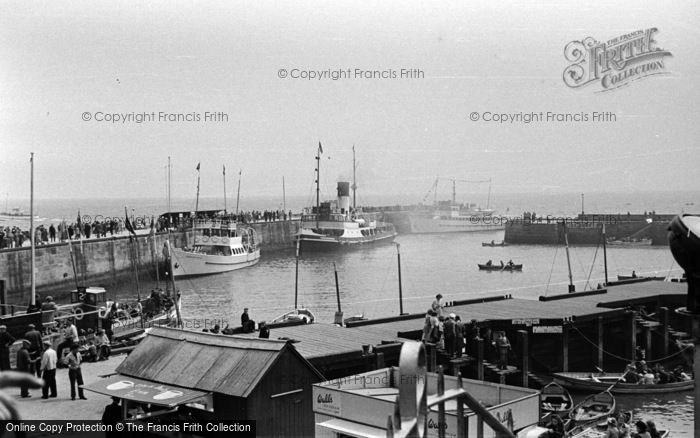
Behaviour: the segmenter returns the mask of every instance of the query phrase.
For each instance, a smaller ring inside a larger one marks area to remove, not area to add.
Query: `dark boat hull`
[[[507,265],[502,266],[498,265],[491,265],[491,266],[484,264],[478,264],[479,270],[492,271],[522,271],[523,264],[516,264],[511,266]]]
[[[333,237],[313,239],[313,238],[302,237],[299,242],[301,251],[332,251],[347,250],[367,247],[375,244],[390,243],[395,239],[397,233],[387,233],[370,236],[360,239],[342,239]]]

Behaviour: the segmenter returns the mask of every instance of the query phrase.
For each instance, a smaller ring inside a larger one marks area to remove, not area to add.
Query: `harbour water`
[[[503,232],[448,235],[400,235],[395,241],[400,245],[404,312],[424,312],[437,292],[443,293],[446,300],[508,294],[518,297],[536,299],[541,295],[566,293],[568,280],[565,248],[550,246],[525,245],[500,248],[482,247],[481,241],[502,240]],[[396,245],[388,244],[350,252],[323,254],[302,254],[299,263],[299,304],[312,309],[320,322],[330,323],[337,309],[333,265],[337,267],[343,316],[362,314],[371,318],[399,314],[397,254]],[[257,266],[238,271],[177,281],[183,297],[183,317],[191,323],[216,322],[237,326],[242,308],[247,307],[255,320],[268,320],[293,307],[295,268],[294,249],[283,252],[263,255]],[[671,428],[674,436],[693,436],[693,400],[691,392],[655,396],[618,396],[618,402],[623,409],[634,410],[635,416],[655,420],[659,428]],[[681,275],[667,247],[608,248],[609,277],[614,280],[617,274],[630,274],[633,269],[640,275]],[[573,276],[577,291],[596,286],[604,277],[602,247],[572,247],[570,251]],[[523,272],[484,272],[478,270],[477,263],[488,260],[524,263]],[[120,294],[133,294],[133,288],[121,287]]]
[[[563,247],[539,245],[514,245],[506,247],[482,247],[481,242],[503,240],[502,232],[443,235],[399,235],[395,242],[400,245],[403,304],[404,312],[424,312],[438,292],[448,300],[509,294],[522,298],[536,299],[541,295],[566,293],[568,280],[566,253]],[[337,309],[334,276],[334,263],[338,273],[341,306],[345,317],[361,314],[369,318],[399,315],[399,298],[397,244],[383,244],[349,252],[301,254],[299,261],[299,304],[312,310],[320,322],[331,322]],[[263,254],[258,264],[247,269],[215,275],[178,280],[183,300],[183,318],[193,324],[214,323],[239,325],[242,308],[248,307],[253,320],[268,320],[293,308],[295,283],[295,250],[291,249]],[[646,419],[653,418],[659,428],[670,428],[673,436],[693,436],[693,400],[691,392],[655,396],[620,396],[617,401],[622,409],[634,409],[636,415]],[[616,279],[617,274],[630,275],[634,269],[638,275],[679,276],[681,272],[667,247],[610,247],[607,252],[609,279]],[[570,249],[572,274],[577,291],[593,288],[604,281],[603,251],[601,247],[577,246]],[[614,213],[629,209],[634,212],[654,209],[658,212],[681,212],[692,198],[685,196],[670,200],[659,195],[655,202],[658,206],[665,198],[666,204],[658,207],[638,200],[629,206],[614,197],[601,205],[600,212]],[[531,209],[526,206],[527,200],[512,200],[509,212],[515,214],[536,209],[538,214],[577,214],[575,202],[562,208],[558,203],[541,202]],[[477,265],[490,259],[495,263],[513,261],[524,265],[522,272],[479,272]],[[81,213],[119,216],[123,211],[119,201],[104,201],[104,203],[82,207]],[[78,209],[66,207],[77,203],[65,202],[38,211],[43,218],[75,217]],[[110,292],[121,297],[136,296],[134,283],[127,281],[117,285],[108,285]],[[142,201],[133,200],[130,205],[137,207],[135,215],[158,215],[161,211]],[[141,278],[141,290],[149,290],[155,283],[147,271]],[[271,209],[279,207],[260,202],[244,209]]]

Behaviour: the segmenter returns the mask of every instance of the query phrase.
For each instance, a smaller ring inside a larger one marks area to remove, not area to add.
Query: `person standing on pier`
[[[78,394],[80,399],[87,400],[87,399],[84,395],[82,385],[84,384],[81,369],[82,357],[78,350],[78,345],[74,343],[71,347],[71,351],[66,359],[69,370],[69,378],[71,389],[71,399],[75,400],[76,391],[75,390],[76,382],[78,385]]]
[[[0,371],[7,371],[11,369],[10,362],[10,356],[9,347],[15,342],[15,338],[7,332],[7,325],[0,325]]]
[[[457,358],[462,358],[465,343],[464,340],[465,331],[465,327],[458,314],[455,318],[455,337],[456,335],[455,344],[455,353]]]
[[[28,324],[28,330],[23,337],[31,343],[28,350],[32,364],[30,371],[31,374],[39,376],[40,374],[38,363],[39,358],[40,359],[42,351],[42,337],[40,332],[36,329],[34,324]]]
[[[443,326],[444,338],[445,350],[450,357],[453,357],[455,352],[456,337],[455,328],[455,323],[454,318],[457,316],[454,314],[450,314],[444,322]]]
[[[28,349],[30,345],[30,341],[23,338],[21,348],[17,351],[17,355],[16,359],[17,361],[16,370],[24,373],[31,374],[32,366],[32,361]],[[28,385],[24,382],[21,386],[21,398],[27,398],[32,396],[29,393]]]
[[[441,295],[443,294],[437,294],[436,297],[431,306],[432,310],[436,313],[438,317],[443,316],[443,309],[444,305],[442,301],[443,296]]]
[[[44,382],[42,389],[42,399],[49,399],[49,389],[50,391],[50,397],[55,398],[57,397],[56,375],[57,357],[56,351],[53,350],[51,342],[47,340],[43,342],[45,348],[41,360],[40,368]]]
[[[503,370],[507,370],[508,356],[509,352],[511,348],[511,344],[505,334],[505,332],[501,331],[495,343],[498,352],[499,362],[499,369]]]

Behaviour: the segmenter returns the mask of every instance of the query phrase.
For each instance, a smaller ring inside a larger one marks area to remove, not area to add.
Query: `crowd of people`
[[[22,247],[25,241],[28,241],[28,233],[23,231],[17,226],[10,227],[6,225],[4,228],[0,227],[0,249],[15,248]]]
[[[665,384],[693,380],[684,370],[683,366],[679,365],[672,370],[667,370],[661,365],[657,363],[654,368],[649,367],[644,360],[640,360],[628,365],[623,376],[626,383],[651,384]]]
[[[468,350],[475,347],[474,341],[481,335],[476,319],[467,323],[463,322],[460,316],[453,313],[447,313],[444,308],[443,298],[442,294],[437,294],[426,314],[422,338],[422,342],[434,344],[452,358],[459,358],[466,354]],[[495,362],[500,370],[507,369],[509,357],[511,350],[511,345],[504,331],[498,331],[486,330],[485,339],[489,340],[490,354],[494,356]]]
[[[84,361],[105,358],[109,355],[109,341],[103,334],[91,339],[84,334],[78,337],[76,327],[70,322],[65,326],[64,341],[58,347],[58,352],[67,347],[69,351],[65,357],[60,357],[49,338],[43,341],[42,333],[33,324],[29,324],[21,342],[21,346],[17,353],[16,368],[17,372],[39,377],[43,379],[42,399],[54,398],[58,397],[56,383],[56,369],[62,365],[68,368],[68,376],[70,384],[72,401],[76,399],[76,384],[78,397],[84,400],[86,399],[80,387],[83,383],[81,365]],[[10,346],[16,342],[15,338],[7,332],[7,326],[0,325],[0,371],[10,371]],[[27,398],[32,396],[29,391],[28,383],[23,383],[20,387],[20,397]],[[87,358],[80,352],[87,352]]]
[[[69,240],[75,240],[95,238],[102,238],[117,235],[125,230],[123,223],[117,220],[110,220],[108,221],[94,221],[90,223],[70,223],[62,222],[58,224],[42,225],[35,227],[34,234],[35,245],[48,245],[54,243],[65,242]],[[0,228],[0,249],[14,248],[18,248],[26,245],[30,245],[29,232],[24,230],[17,226]]]

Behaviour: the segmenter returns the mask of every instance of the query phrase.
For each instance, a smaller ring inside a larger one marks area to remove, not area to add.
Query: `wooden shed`
[[[284,341],[216,335],[165,328],[153,328],[147,336],[116,370],[122,378],[133,378],[211,394],[211,404],[204,415],[209,421],[228,420],[256,420],[257,436],[309,436],[314,434],[314,420],[312,394],[312,384],[323,381],[323,376],[306,360],[299,354],[292,344]],[[98,389],[87,387],[93,390],[104,393]]]

